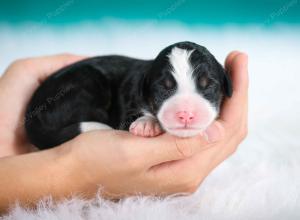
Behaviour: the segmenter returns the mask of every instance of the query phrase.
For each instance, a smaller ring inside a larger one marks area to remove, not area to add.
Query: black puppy
[[[222,99],[224,94],[230,97],[232,93],[231,82],[224,69],[207,49],[192,42],[181,42],[169,46],[160,52],[155,60],[143,60],[120,56],[101,56],[84,60],[59,70],[47,79],[37,90],[33,96],[27,108],[25,125],[28,136],[31,142],[40,149],[51,148],[71,139],[83,132],[100,129],[117,129],[128,130],[134,134],[147,137],[159,135],[163,130],[175,136],[187,137],[196,135],[207,128],[210,123],[217,117]]]

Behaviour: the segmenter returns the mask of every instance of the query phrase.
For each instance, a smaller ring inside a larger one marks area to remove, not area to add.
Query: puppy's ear
[[[231,97],[233,92],[232,83],[231,79],[227,71],[225,70],[224,69],[223,80],[223,86],[224,92],[227,97]]]

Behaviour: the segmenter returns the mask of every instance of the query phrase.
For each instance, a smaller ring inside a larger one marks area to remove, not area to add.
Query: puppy
[[[73,138],[81,133],[94,130],[113,129],[129,130],[133,134],[146,137],[156,136],[165,131],[173,135],[181,137],[188,137],[196,135],[205,130],[218,115],[219,109],[224,96],[230,97],[232,93],[231,81],[223,68],[206,48],[191,42],[180,42],[169,46],[162,50],[154,60],[143,60],[120,56],[102,56],[87,59],[61,69],[49,77],[35,92],[27,108],[25,120],[25,126],[29,141],[40,149],[46,149],[56,146]]]

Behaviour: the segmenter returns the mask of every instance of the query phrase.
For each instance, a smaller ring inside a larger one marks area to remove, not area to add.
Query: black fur
[[[47,149],[58,145],[75,137],[80,133],[79,126],[79,122],[90,121],[97,121],[108,125],[115,129],[127,130],[132,122],[142,115],[142,108],[156,115],[162,103],[176,91],[176,83],[170,72],[170,66],[167,56],[175,46],[181,48],[194,51],[191,56],[191,62],[195,68],[194,74],[195,79],[199,80],[204,76],[208,81],[208,87],[202,88],[199,82],[196,87],[201,94],[217,107],[219,107],[224,93],[230,97],[232,93],[231,83],[229,77],[223,68],[209,52],[206,48],[190,42],[181,42],[172,45],[166,48],[159,53],[155,60],[143,60],[120,56],[100,56],[84,60],[64,68],[58,71],[48,78],[37,90],[34,94],[28,106],[26,114],[25,126],[27,134],[31,142],[40,149]]]

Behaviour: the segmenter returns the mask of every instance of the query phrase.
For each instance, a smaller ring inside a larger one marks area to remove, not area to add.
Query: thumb
[[[82,60],[87,57],[83,56],[76,55],[70,54],[61,54],[57,55],[54,55],[41,57],[33,58],[31,67],[35,67],[31,70],[36,75],[39,80],[40,81],[44,81],[48,76],[52,74],[56,71],[75,62]]]
[[[225,132],[224,129],[223,125],[218,121],[215,121],[204,131],[203,135],[210,144],[217,142],[223,137]]]
[[[192,156],[198,152],[207,148],[209,144],[205,137],[201,135],[189,138],[182,138],[176,137],[168,134],[164,134],[153,138],[135,138],[135,142],[132,144],[136,146],[135,150],[139,151],[140,158],[143,158],[143,160],[149,168],[156,165],[167,162],[187,158]]]

